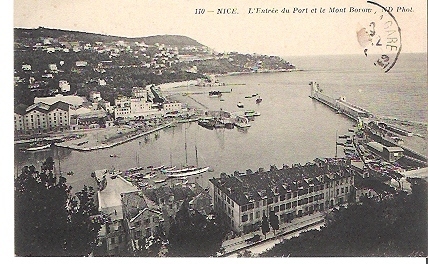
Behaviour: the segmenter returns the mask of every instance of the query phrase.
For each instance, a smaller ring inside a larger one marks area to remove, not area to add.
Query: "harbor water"
[[[205,173],[196,180],[206,188],[210,177],[218,177],[221,172],[230,174],[237,170],[243,172],[247,169],[256,170],[262,167],[267,170],[273,164],[279,167],[284,164],[307,163],[318,157],[334,157],[336,150],[336,133],[344,135],[354,123],[342,115],[337,114],[327,107],[309,98],[310,92],[309,81],[316,81],[324,92],[334,97],[345,96],[348,101],[364,108],[379,116],[389,116],[404,120],[427,123],[427,67],[426,54],[401,54],[397,63],[391,71],[385,74],[377,70],[373,65],[368,63],[363,55],[341,56],[293,57],[285,58],[304,71],[272,73],[249,74],[219,77],[219,81],[228,84],[243,84],[217,87],[182,87],[172,91],[178,94],[185,92],[194,91],[206,93],[189,94],[190,97],[211,110],[224,110],[232,112],[254,110],[262,114],[250,122],[251,127],[245,130],[231,129],[208,130],[195,123],[184,123],[112,148],[88,152],[81,152],[58,148],[35,152],[22,152],[15,148],[15,174],[22,166],[33,164],[39,168],[42,161],[51,155],[64,173],[73,171],[73,175],[67,176],[67,181],[78,191],[83,185],[93,184],[90,174],[95,170],[112,168],[123,170],[138,166],[182,165],[186,163],[190,165],[209,166],[213,171]],[[220,98],[209,98],[208,90],[233,90]],[[259,105],[254,102],[258,96],[263,99]],[[242,102],[244,109],[237,108],[237,102]],[[339,148],[338,156],[343,156],[343,152]],[[258,94],[257,97],[244,98],[254,94]]]

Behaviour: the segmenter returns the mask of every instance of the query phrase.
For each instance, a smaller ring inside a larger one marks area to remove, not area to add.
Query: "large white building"
[[[284,167],[280,169],[272,166],[270,171],[259,171],[255,173],[249,172],[245,175],[237,174],[228,176],[224,174],[218,179],[210,179],[214,192],[213,198],[214,210],[223,215],[233,230],[238,233],[248,233],[260,229],[263,215],[268,216],[272,210],[279,218],[280,227],[295,218],[346,203],[353,189],[354,179],[354,173],[344,161],[328,161],[317,164],[307,164],[303,166]]]
[[[178,102],[169,102],[162,104],[163,108],[159,108],[154,105],[151,101],[149,101],[147,89],[139,87],[134,87],[132,91],[132,97],[120,97],[115,100],[115,108],[114,110],[115,118],[133,119],[142,117],[145,118],[158,117],[162,116],[167,113],[173,112],[177,112],[181,111],[182,104]]]
[[[20,106],[16,107],[14,113],[14,123],[15,133],[32,133],[30,132],[39,133],[57,130],[69,129],[70,120],[70,116],[69,112],[70,108],[69,104],[60,101],[50,105],[42,102],[36,103],[24,109],[24,107]]]

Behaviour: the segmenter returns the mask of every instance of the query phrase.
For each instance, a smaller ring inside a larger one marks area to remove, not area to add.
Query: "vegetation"
[[[262,219],[262,232],[265,236],[266,239],[266,234],[270,231],[269,222],[267,217],[264,213]]]
[[[15,179],[15,254],[19,256],[88,256],[96,245],[98,233],[101,227],[101,223],[93,221],[93,217],[100,214],[94,201],[94,189],[86,187],[72,196],[71,187],[66,184],[66,179],[61,176],[57,177],[53,172],[53,159],[48,157],[41,167],[40,173],[34,166],[27,166],[22,169],[22,173]]]
[[[225,228],[215,221],[206,219],[205,217],[196,211],[189,212],[188,201],[185,201],[176,215],[175,221],[171,226],[169,237],[168,255],[172,257],[205,257],[214,256],[220,249],[225,232]]]
[[[298,237],[287,240],[262,255],[264,257],[290,256],[294,257],[355,256],[427,256],[427,250],[427,183],[423,180],[414,180],[411,195],[401,192],[392,199],[384,199],[378,202],[368,199],[363,200],[362,204],[354,204],[333,212],[327,220],[327,226],[319,231],[310,231],[303,233]]]

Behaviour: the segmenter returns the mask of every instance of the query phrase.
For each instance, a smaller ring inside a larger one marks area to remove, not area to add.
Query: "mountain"
[[[106,35],[100,34],[66,30],[43,28],[45,27],[41,27],[34,29],[14,28],[14,36],[15,42],[22,42],[19,40],[26,39],[55,38],[61,39],[63,41],[81,41],[91,43],[98,41],[105,42],[127,41],[132,42],[143,42],[149,45],[152,45],[156,43],[180,47],[187,46],[203,47],[204,45],[189,37],[178,35],[158,35],[152,36],[131,38],[125,37]]]

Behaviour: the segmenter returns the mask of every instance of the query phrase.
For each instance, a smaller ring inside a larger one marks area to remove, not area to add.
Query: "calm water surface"
[[[227,86],[219,88],[226,90],[233,88],[232,93],[223,94],[224,101],[214,98],[209,98],[207,94],[196,94],[191,97],[213,110],[243,111],[235,106],[240,100],[245,106],[244,110],[256,110],[262,114],[251,122],[250,129],[243,131],[232,129],[207,130],[194,123],[182,124],[161,131],[158,136],[150,135],[147,142],[141,138],[110,149],[87,152],[80,152],[56,148],[46,151],[31,153],[15,152],[15,171],[24,165],[39,163],[49,156],[53,156],[63,172],[73,171],[74,175],[68,177],[67,181],[76,189],[80,189],[84,184],[93,184],[89,174],[97,169],[113,168],[123,170],[137,166],[181,165],[186,162],[191,165],[210,166],[215,172],[209,172],[198,179],[199,183],[208,187],[208,178],[216,177],[222,172],[231,173],[248,169],[256,170],[261,167],[268,169],[272,163],[279,167],[283,164],[305,163],[319,157],[334,157],[336,133],[343,134],[353,125],[351,121],[309,98],[310,90],[309,81],[317,81],[325,93],[337,97],[343,95],[351,102],[366,108],[377,115],[392,116],[402,119],[427,123],[427,72],[426,54],[402,54],[394,68],[387,74],[377,71],[375,67],[368,64],[363,56],[304,57],[286,58],[303,71],[287,73],[268,73],[220,77],[221,82],[246,85]],[[244,96],[258,93],[263,100],[261,104],[257,105],[254,98],[248,99]],[[117,154],[119,158],[111,158],[109,154]],[[191,88],[207,91],[211,88]],[[187,156],[185,150],[185,140],[187,144]],[[196,161],[196,148],[199,157]],[[339,156],[343,155],[339,148]]]

